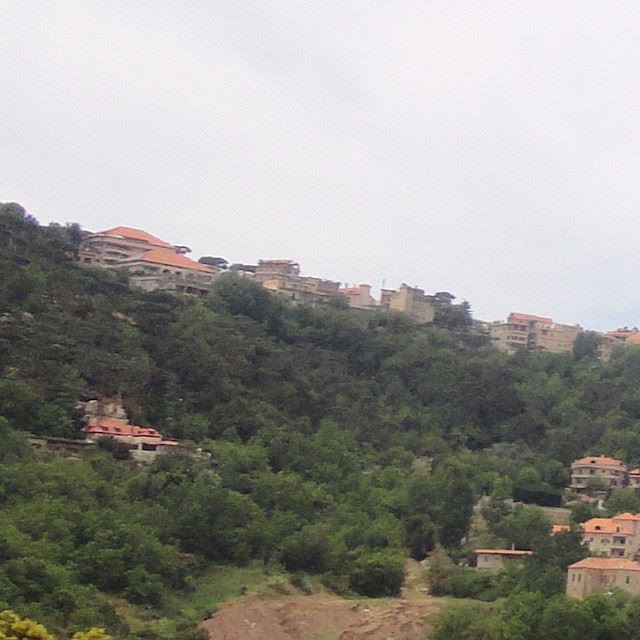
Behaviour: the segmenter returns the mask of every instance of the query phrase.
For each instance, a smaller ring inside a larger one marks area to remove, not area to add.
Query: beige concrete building
[[[290,260],[260,260],[255,269],[253,279],[265,288],[286,298],[295,303],[306,304],[312,306],[321,306],[333,301],[338,300],[343,297],[340,291],[340,283],[316,277],[300,275],[300,267],[297,262]]]
[[[511,312],[508,317],[506,322],[494,322],[491,327],[491,338],[497,348],[501,351],[511,355],[520,350],[525,350],[558,353],[568,352],[572,350],[575,339],[582,330],[579,325],[569,325],[554,323],[551,318],[533,315]]]
[[[580,525],[583,542],[588,546],[591,553],[595,555],[616,558],[637,559],[640,554],[640,516],[629,513],[625,513],[609,518],[593,518]]]
[[[582,599],[594,593],[610,591],[615,588],[625,591],[634,596],[640,596],[640,564],[627,559],[600,558],[590,557],[570,565],[568,569],[566,592],[568,597]]]
[[[581,459],[574,461],[571,466],[571,483],[570,488],[577,493],[586,493],[595,486],[596,490],[598,484],[604,490],[608,490],[613,488],[626,486],[627,482],[627,470],[626,466],[622,461],[603,456],[588,456]]]
[[[395,311],[406,315],[414,321],[422,324],[434,321],[435,307],[432,296],[427,296],[422,289],[415,287],[411,287],[403,283],[399,290],[387,289],[382,289],[380,303],[381,308],[391,311]]]
[[[477,560],[476,568],[480,571],[484,571],[496,573],[503,569],[508,562],[520,561],[532,555],[532,551],[528,550],[502,549],[476,549],[475,552]]]
[[[379,308],[379,303],[371,294],[371,285],[367,284],[360,284],[357,286],[352,287],[346,286],[340,289],[340,293],[346,296],[350,307],[353,308],[368,310],[375,310]]]
[[[190,251],[188,247],[170,244],[144,231],[127,227],[121,226],[101,232],[90,234],[83,240],[77,261],[83,266],[88,266],[123,270],[128,272],[130,285],[149,291],[162,291],[191,296],[201,296],[207,294],[220,270],[197,262],[184,255]]]

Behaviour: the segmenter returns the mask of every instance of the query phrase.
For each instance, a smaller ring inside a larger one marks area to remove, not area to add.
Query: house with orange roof
[[[634,559],[640,557],[640,515],[628,513],[623,513],[610,518],[591,518],[580,525],[583,543],[588,546],[591,553],[596,555],[617,558],[625,558]]]
[[[191,252],[188,247],[181,245],[173,245],[143,230],[122,226],[90,234],[83,241],[77,259],[82,266],[86,266],[124,270],[128,272],[130,285],[149,291],[166,291],[182,295],[199,296],[205,295],[219,273],[220,269],[194,261],[185,254]]]
[[[627,467],[622,461],[604,456],[587,456],[573,462],[571,466],[571,489],[577,493],[588,493],[593,490],[606,490],[627,485]]]
[[[109,438],[125,444],[129,447],[131,458],[138,462],[150,462],[158,455],[178,450],[180,444],[176,439],[165,438],[162,434],[152,427],[143,427],[131,424],[126,419],[103,416],[95,416],[89,418],[83,430],[86,440],[90,442],[96,442],[102,438]]]
[[[476,570],[496,573],[503,569],[507,563],[515,561],[521,561],[532,555],[533,552],[529,550],[505,549],[477,549],[473,552],[476,554]]]
[[[85,424],[83,431],[86,441],[94,443],[105,437],[127,445],[132,459],[138,462],[150,462],[158,455],[174,451],[182,450],[180,443],[174,439],[165,437],[153,427],[136,425],[130,423],[121,399],[119,395],[111,398],[96,399],[78,403],[76,408],[84,413],[83,420]]]
[[[598,592],[606,592],[616,588],[624,591],[634,596],[640,596],[640,564],[627,559],[589,557],[572,564],[568,568],[566,595],[573,598],[581,599]]]

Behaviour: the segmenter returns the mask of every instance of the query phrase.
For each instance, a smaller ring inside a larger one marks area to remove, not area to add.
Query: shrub
[[[361,556],[354,563],[350,576],[349,584],[352,589],[359,594],[372,597],[389,596],[399,595],[404,579],[404,560],[397,552],[385,550]]]

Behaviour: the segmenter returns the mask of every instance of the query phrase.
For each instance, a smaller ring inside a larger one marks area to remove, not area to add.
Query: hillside
[[[46,622],[49,628],[62,633],[100,624],[120,638],[190,638],[205,610],[192,610],[184,605],[218,566],[261,566],[295,575],[298,582],[317,575],[326,588],[344,594],[391,595],[399,589],[406,554],[420,559],[438,543],[458,559],[465,556],[474,502],[482,495],[490,496],[489,537],[506,545],[519,539],[523,513],[510,514],[505,499],[514,495],[551,503],[568,483],[568,462],[586,452],[606,452],[636,466],[640,461],[640,347],[624,348],[602,365],[588,349],[575,355],[503,355],[470,329],[465,313],[440,313],[431,325],[417,326],[399,315],[290,306],[248,281],[226,276],[217,281],[212,295],[197,301],[132,290],[116,273],[80,268],[71,259],[81,237],[77,226],[40,226],[17,205],[0,205],[0,605]],[[152,425],[211,454],[210,460],[169,455],[139,468],[102,450],[76,461],[33,454],[26,445],[26,433],[78,438],[81,427],[76,402],[120,394],[131,420]],[[580,550],[572,537],[563,549],[550,548],[528,569],[527,582],[550,596],[563,588],[563,568]],[[129,631],[124,602],[149,621],[146,628]],[[529,527],[532,545],[549,545],[537,529]]]

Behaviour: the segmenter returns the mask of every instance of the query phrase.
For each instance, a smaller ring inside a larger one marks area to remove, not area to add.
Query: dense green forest
[[[92,626],[106,627],[115,638],[192,638],[197,620],[176,605],[176,598],[194,593],[200,576],[218,566],[256,566],[288,572],[300,584],[311,574],[335,592],[386,595],[398,592],[406,555],[421,559],[437,545],[434,590],[492,601],[514,591],[552,597],[563,590],[565,567],[583,554],[575,531],[548,539],[548,521],[533,507],[511,509],[510,497],[549,505],[568,483],[568,462],[588,452],[605,452],[635,465],[640,462],[640,347],[620,349],[608,363],[598,363],[591,345],[580,343],[573,354],[504,356],[473,329],[467,305],[442,305],[432,325],[418,326],[399,315],[292,306],[246,280],[223,275],[210,295],[199,301],[131,290],[120,273],[78,268],[73,259],[82,235],[78,225],[42,227],[17,204],[0,205],[0,606],[43,621],[54,633],[68,634]],[[120,393],[130,418],[201,447],[211,458],[170,455],[144,467],[120,460],[106,448],[76,461],[31,452],[26,442],[27,433],[77,438],[81,428],[76,402]],[[538,552],[523,574],[478,579],[460,574],[455,563],[468,555],[473,505],[485,495],[486,542],[527,545]],[[119,606],[123,601],[142,608],[152,617],[172,619],[172,632],[164,636],[152,626],[133,635]],[[619,504],[640,510],[635,493],[623,492],[615,498]]]

